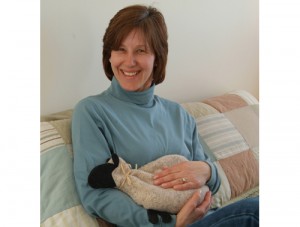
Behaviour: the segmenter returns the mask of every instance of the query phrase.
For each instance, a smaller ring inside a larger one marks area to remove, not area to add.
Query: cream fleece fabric
[[[188,160],[184,157],[179,155],[166,155],[137,169],[131,168],[131,166],[125,162],[121,157],[120,159],[119,166],[113,171],[112,175],[114,179],[118,189],[126,193],[138,204],[142,206],[147,209],[151,209],[168,212],[174,214],[178,213],[183,206],[196,190],[191,190],[179,191],[172,189],[165,189],[158,186],[153,185],[153,177],[155,172],[161,170],[165,166],[170,166]],[[201,195],[200,203],[203,200],[205,195],[209,189],[205,184],[201,189],[197,189]]]

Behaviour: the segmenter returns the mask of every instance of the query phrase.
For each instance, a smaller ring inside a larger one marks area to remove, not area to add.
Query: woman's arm
[[[96,114],[99,114],[99,110],[93,103],[86,100],[78,104],[74,110],[72,122],[72,135],[74,155],[74,173],[77,190],[82,204],[87,212],[94,217],[100,217],[119,226],[156,226],[149,222],[147,212],[148,211],[138,205],[129,197],[124,193],[116,189],[94,189],[89,186],[87,181],[90,171],[97,165],[105,163],[110,156],[110,150],[113,147],[108,142],[108,137],[105,137],[104,132],[107,129],[102,125],[101,120]],[[174,226],[175,222],[175,217],[173,216],[172,223],[164,226]]]
[[[181,190],[194,189],[199,188],[206,184],[209,187],[213,194],[215,194],[219,188],[220,184],[220,178],[219,178],[216,166],[213,164],[205,153],[203,148],[199,141],[198,134],[195,121],[193,120],[191,121],[192,131],[192,147],[193,161],[182,162],[173,166],[164,168],[161,172],[155,174],[154,179],[154,184],[166,188],[173,188],[177,190]],[[185,179],[184,183],[182,179]]]

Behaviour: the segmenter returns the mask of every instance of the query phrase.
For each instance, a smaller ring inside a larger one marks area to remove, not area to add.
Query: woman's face
[[[155,58],[154,54],[150,49],[145,40],[140,30],[132,30],[128,35],[122,42],[118,50],[114,50],[111,52],[111,56],[110,60],[113,73],[116,78],[123,89],[129,91],[144,91],[150,87],[153,79],[152,74],[154,63]]]

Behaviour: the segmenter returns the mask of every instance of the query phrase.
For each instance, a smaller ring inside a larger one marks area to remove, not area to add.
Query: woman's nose
[[[136,65],[136,61],[135,56],[133,53],[127,53],[126,57],[125,58],[125,64],[128,66],[132,66]]]

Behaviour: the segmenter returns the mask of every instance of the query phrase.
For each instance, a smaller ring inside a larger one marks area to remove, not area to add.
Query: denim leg
[[[188,227],[255,227],[259,226],[259,197],[244,199],[229,205],[222,208],[217,209],[210,214],[206,216],[202,219],[196,222]]]

